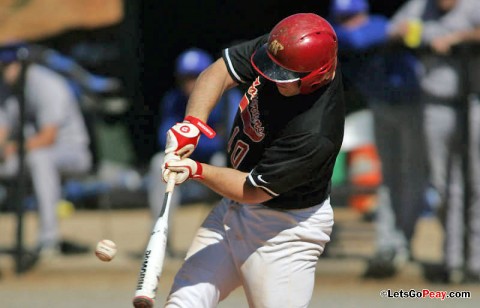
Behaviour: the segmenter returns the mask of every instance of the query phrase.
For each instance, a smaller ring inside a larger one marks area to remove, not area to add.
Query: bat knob
[[[153,308],[154,304],[154,303],[153,299],[143,296],[139,297],[135,297],[133,301],[133,306],[136,308]]]

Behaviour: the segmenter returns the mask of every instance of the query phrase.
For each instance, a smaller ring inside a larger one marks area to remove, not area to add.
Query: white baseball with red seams
[[[115,243],[112,241],[107,239],[103,239],[97,243],[95,254],[101,261],[103,261],[107,262],[112,260],[115,256],[117,251],[117,247]]]

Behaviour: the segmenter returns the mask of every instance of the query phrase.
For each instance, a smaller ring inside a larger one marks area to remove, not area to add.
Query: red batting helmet
[[[332,80],[335,72],[337,61],[337,38],[332,26],[323,18],[313,13],[300,13],[289,16],[278,23],[271,31],[267,42],[252,55],[251,62],[257,72],[266,78],[276,83],[302,81],[300,90],[302,94],[309,94]]]

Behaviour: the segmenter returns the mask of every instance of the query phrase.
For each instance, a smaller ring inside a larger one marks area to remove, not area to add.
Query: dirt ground
[[[99,239],[108,238],[116,241],[119,251],[115,259],[110,262],[100,262],[93,253],[76,256],[54,256],[48,259],[43,259],[30,271],[21,275],[15,275],[12,256],[0,254],[0,269],[2,273],[0,280],[0,308],[36,308],[132,307],[131,303],[141,262],[137,255],[143,252],[152,223],[147,209],[98,211],[78,210],[71,217],[61,219],[62,233],[66,238],[76,240],[94,247]],[[322,257],[318,263],[316,287],[310,307],[479,307],[480,284],[445,285],[428,283],[424,280],[419,263],[409,262],[395,278],[380,280],[366,280],[361,277],[366,265],[365,261],[373,252],[373,225],[362,220],[358,214],[347,208],[336,208],[336,237],[329,247],[328,255]],[[180,208],[175,214],[171,230],[173,247],[178,251],[186,251],[194,232],[210,209],[208,205],[199,204]],[[413,244],[414,254],[417,260],[428,262],[440,261],[441,251],[441,230],[436,219],[426,217],[420,221]],[[381,298],[380,291],[389,290],[393,291],[408,290],[453,291],[462,290],[471,291],[471,299],[429,299],[425,298],[407,299]],[[156,307],[161,307],[177,270],[181,264],[181,259],[167,258],[159,288]],[[0,246],[4,248],[13,245],[15,222],[13,215],[3,213],[0,217]],[[25,217],[25,240],[28,245],[33,245],[35,240],[36,218],[32,212]],[[247,307],[242,288],[238,289],[218,307]]]

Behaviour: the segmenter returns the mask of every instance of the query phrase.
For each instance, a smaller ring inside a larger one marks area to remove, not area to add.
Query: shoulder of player
[[[243,79],[242,76],[245,71],[249,72],[249,71],[253,70],[250,63],[250,59],[253,53],[260,47],[267,42],[268,38],[268,34],[265,34],[254,39],[240,42],[222,50],[222,57],[225,63],[230,74],[234,80],[240,84],[249,84],[254,80]]]
[[[229,49],[240,50],[248,50],[250,49],[255,50],[259,47],[266,43],[268,40],[268,33],[266,33],[249,40],[239,41],[236,42],[229,47],[224,49],[225,50]]]
[[[26,85],[27,91],[31,91],[35,92],[34,96],[39,95],[47,92],[56,93],[56,95],[60,95],[62,93],[69,93],[70,91],[69,85],[67,80],[63,76],[51,69],[42,65],[35,64],[31,64],[28,68],[26,75]]]
[[[64,79],[60,74],[49,68],[45,66],[37,64],[32,64],[28,66],[27,73],[27,78],[35,78],[36,80],[42,78],[42,79],[46,78],[51,79]]]

